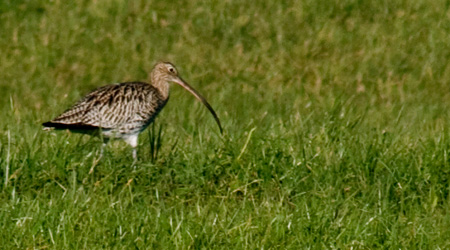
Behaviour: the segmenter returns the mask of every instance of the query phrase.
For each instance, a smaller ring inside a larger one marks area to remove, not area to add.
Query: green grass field
[[[390,1],[349,0],[193,1],[130,1],[108,0],[47,1],[1,0],[0,8],[0,249],[449,249],[450,242],[450,2],[442,0]],[[136,168],[132,167],[131,148],[119,140],[109,144],[102,159],[98,160],[101,141],[97,138],[64,132],[44,132],[40,124],[56,116],[92,89],[110,83],[148,79],[152,66],[159,60],[174,62],[183,78],[207,98],[221,119],[226,133],[221,136],[212,117],[203,106],[179,86],[172,86],[170,100],[153,125],[141,134]]]

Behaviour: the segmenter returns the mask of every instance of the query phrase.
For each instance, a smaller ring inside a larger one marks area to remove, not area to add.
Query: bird
[[[42,124],[45,130],[69,130],[73,132],[92,135],[103,138],[103,146],[111,139],[122,139],[133,148],[132,155],[136,161],[137,155],[138,136],[143,131],[151,124],[169,100],[169,83],[175,83],[181,86],[185,89],[206,106],[213,116],[222,135],[223,129],[216,113],[207,100],[185,81],[179,76],[178,71],[172,63],[168,62],[159,62],[154,65],[150,75],[150,83],[136,81],[107,85],[96,89],[86,95],[77,102],[71,107],[52,120]]]

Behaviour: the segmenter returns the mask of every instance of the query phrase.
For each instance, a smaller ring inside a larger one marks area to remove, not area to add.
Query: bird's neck
[[[153,75],[152,74],[151,81],[153,86],[159,91],[162,96],[164,100],[168,99],[169,95],[169,83],[166,79]]]

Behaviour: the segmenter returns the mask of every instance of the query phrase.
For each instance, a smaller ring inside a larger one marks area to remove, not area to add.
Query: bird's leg
[[[109,138],[103,138],[103,142],[101,147],[100,149],[100,153],[98,158],[96,159],[94,158],[92,166],[89,172],[89,174],[92,174],[99,161],[103,158],[103,155],[104,149],[109,140]]]
[[[100,150],[100,158],[104,157],[103,156],[104,150],[106,146],[109,141],[109,138],[103,138],[103,142]]]
[[[136,134],[137,135],[132,135],[125,138],[125,141],[133,148],[132,155],[135,163],[137,160],[137,151],[138,139],[138,135]]]
[[[137,159],[137,149],[135,148],[133,148],[132,155],[134,160],[136,161]]]

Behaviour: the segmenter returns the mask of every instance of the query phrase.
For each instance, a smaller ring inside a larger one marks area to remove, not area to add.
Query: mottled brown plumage
[[[88,94],[73,106],[51,121],[42,124],[45,128],[68,129],[75,132],[97,135],[101,135],[104,139],[117,138],[123,139],[133,147],[133,157],[136,157],[136,149],[138,136],[154,119],[167,102],[169,97],[169,82],[174,82],[180,85],[190,92],[208,108],[214,117],[222,133],[222,128],[219,120],[213,109],[203,97],[178,76],[175,66],[170,63],[162,62],[156,64],[151,74],[151,80],[152,84],[141,82],[129,82],[112,85],[103,86],[93,91]]]

